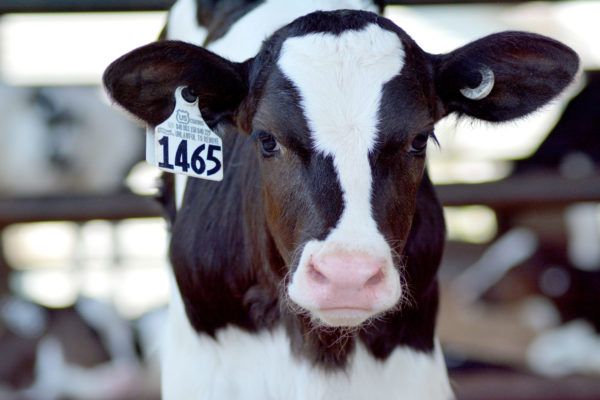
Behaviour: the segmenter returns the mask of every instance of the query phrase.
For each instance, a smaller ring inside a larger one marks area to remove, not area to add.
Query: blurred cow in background
[[[143,136],[138,132],[140,128],[127,119],[111,110],[101,98],[101,91],[93,87],[43,87],[33,88],[0,86],[0,138],[2,145],[0,149],[0,196],[68,195],[73,194],[105,194],[121,190],[125,177],[134,163],[143,159]]]
[[[124,180],[133,165],[143,158],[143,137],[139,126],[111,110],[103,99],[103,92],[96,87],[10,87],[1,85],[0,93],[0,198],[89,195],[117,193],[125,189]],[[26,300],[11,290],[11,268],[0,254],[0,397],[4,400],[50,400],[66,398],[139,399],[147,384],[135,346],[135,333],[130,323],[120,318],[112,307],[92,300],[80,299],[75,306],[55,309],[47,308]]]
[[[0,300],[0,352],[2,359],[0,366],[0,399],[5,400],[56,400],[65,399],[130,400],[155,400],[158,396],[157,373],[147,351],[150,347],[148,343],[157,341],[151,334],[159,329],[154,322],[162,320],[160,311],[151,313],[137,321],[130,322],[123,319],[112,306],[96,300],[81,298],[71,307],[55,309],[47,308],[8,294]]]
[[[600,290],[600,202],[587,202],[544,206],[533,204],[521,204],[511,208],[496,210],[498,222],[499,236],[479,260],[462,274],[455,283],[459,292],[470,294],[471,299],[479,298],[490,303],[512,303],[543,298],[544,312],[539,312],[535,319],[541,322],[540,335],[530,346],[529,363],[536,372],[551,375],[565,375],[573,373],[600,373],[600,314],[598,310],[598,294]],[[530,176],[535,177],[559,176],[568,180],[575,181],[600,174],[600,71],[587,71],[584,75],[584,87],[567,105],[558,122],[535,152],[529,157],[515,162],[514,172],[507,180]]]

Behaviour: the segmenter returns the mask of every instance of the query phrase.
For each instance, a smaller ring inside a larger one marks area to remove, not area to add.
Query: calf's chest
[[[193,400],[233,400],[237,399],[252,400],[355,400],[370,399],[377,400],[410,399],[437,400],[453,398],[439,344],[432,353],[419,352],[407,347],[399,347],[384,361],[376,360],[361,344],[357,345],[346,369],[337,371],[326,371],[292,354],[290,342],[283,327],[253,333],[231,326],[217,331],[216,340],[209,336],[197,334],[189,324],[178,291],[173,291],[162,357],[163,369],[162,383],[164,400],[186,399]]]

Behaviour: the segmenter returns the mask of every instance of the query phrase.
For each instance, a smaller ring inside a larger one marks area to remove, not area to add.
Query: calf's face
[[[435,120],[434,103],[427,101],[433,91],[429,80],[420,81],[414,70],[427,68],[421,53],[406,54],[400,35],[371,22],[359,30],[348,30],[339,34],[320,32],[286,38],[281,45],[278,58],[266,80],[264,94],[258,103],[252,122],[252,130],[258,141],[269,226],[281,253],[290,268],[288,287],[289,299],[329,325],[355,325],[396,305],[402,293],[400,271],[401,259],[393,256],[401,254],[411,225],[417,188],[424,170],[425,148]],[[394,112],[384,113],[390,104],[394,104]]]
[[[177,86],[188,86],[198,97],[203,115],[218,115],[220,123],[231,123],[255,139],[264,196],[265,222],[289,271],[285,277],[286,297],[316,320],[329,326],[354,326],[397,307],[408,283],[403,272],[406,245],[415,216],[417,193],[424,174],[426,147],[436,121],[453,111],[493,122],[515,118],[531,112],[558,94],[571,80],[578,67],[577,55],[556,41],[536,35],[512,32],[486,37],[446,55],[431,55],[422,51],[398,26],[374,14],[358,11],[316,12],[300,19],[276,32],[256,57],[243,63],[232,63],[198,47],[178,42],[159,42],[140,48],[113,63],[105,74],[104,83],[114,100],[153,126],[165,120],[173,109],[173,94]]]

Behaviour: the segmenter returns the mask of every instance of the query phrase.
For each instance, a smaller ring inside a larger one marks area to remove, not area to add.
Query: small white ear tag
[[[176,105],[173,112],[168,118],[153,129],[149,127],[147,128],[146,149],[146,158],[147,162],[166,172],[182,174],[203,179],[218,181],[223,180],[223,166],[222,139],[211,130],[203,119],[196,101],[192,103],[185,100],[182,95],[183,87],[178,87],[175,92]]]

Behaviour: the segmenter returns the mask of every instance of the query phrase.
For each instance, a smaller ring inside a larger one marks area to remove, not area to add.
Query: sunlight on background
[[[5,244],[5,255],[8,262],[21,272],[15,276],[12,285],[31,300],[50,307],[64,307],[73,304],[78,296],[92,297],[112,302],[124,316],[134,318],[153,308],[165,303],[168,296],[168,274],[165,267],[167,239],[165,223],[161,218],[148,219],[131,219],[113,223],[105,221],[91,221],[80,225],[68,222],[51,222],[16,224],[5,228],[2,239]]]
[[[470,243],[486,243],[493,239],[497,232],[497,223],[495,214],[492,209],[484,206],[465,206],[463,207],[444,207],[444,215],[447,226],[447,233],[449,237],[453,239]]]
[[[18,14],[10,14],[0,18],[0,80],[7,84],[22,84],[26,85],[39,84],[99,84],[102,73],[109,63],[132,49],[156,40],[166,20],[166,12],[155,12],[135,13],[127,13]]]

